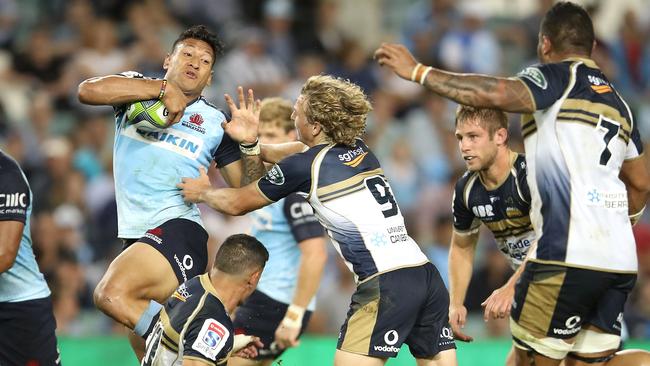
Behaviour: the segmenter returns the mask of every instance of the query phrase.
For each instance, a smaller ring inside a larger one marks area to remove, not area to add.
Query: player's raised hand
[[[167,81],[164,94],[161,100],[165,106],[168,112],[167,119],[167,126],[170,126],[180,121],[184,113],[184,111],[187,105],[187,99],[184,93],[180,89],[180,88],[170,81]]]
[[[248,144],[252,144],[256,142],[258,137],[259,121],[259,115],[261,107],[261,101],[255,100],[253,90],[249,88],[245,98],[243,89],[241,86],[237,88],[239,105],[238,107],[228,93],[224,96],[232,116],[231,121],[222,123],[223,130],[234,140],[240,143]]]
[[[378,62],[380,66],[385,66],[390,68],[397,75],[407,80],[412,80],[412,75],[415,68],[418,63],[416,60],[406,47],[400,44],[388,43],[384,43],[374,52],[374,59]]]
[[[450,305],[449,312],[449,322],[451,326],[455,339],[465,342],[469,342],[473,341],[473,337],[467,335],[463,333],[461,329],[465,326],[467,314],[467,310],[464,305],[457,306],[453,305]]]
[[[509,317],[514,297],[514,293],[515,291],[514,286],[507,283],[507,284],[500,288],[493,291],[491,295],[481,304],[484,308],[484,320],[487,321],[491,318],[494,319]]]
[[[258,349],[264,346],[259,337],[252,336],[240,334],[234,336],[233,347],[233,356],[250,359],[255,358],[258,354]]]
[[[196,178],[182,177],[181,182],[175,186],[181,189],[181,194],[185,202],[199,203],[204,201],[203,194],[212,188],[206,171],[204,167],[199,167],[199,176]]]

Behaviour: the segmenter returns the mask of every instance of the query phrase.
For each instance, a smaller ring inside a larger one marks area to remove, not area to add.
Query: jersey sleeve
[[[637,124],[633,124],[632,131],[630,135],[630,139],[628,143],[625,156],[625,160],[633,159],[639,156],[643,153],[643,143],[641,140],[640,134],[636,125]]]
[[[481,222],[474,215],[465,204],[463,194],[465,184],[462,184],[466,181],[462,179],[457,182],[454,192],[452,207],[454,229],[457,233],[466,234],[477,232]]]
[[[296,194],[291,194],[285,198],[283,211],[295,240],[299,243],[305,240],[317,237],[322,237],[324,234],[324,230],[316,217],[312,208],[304,198]]]
[[[570,63],[556,63],[554,64],[535,65],[526,68],[516,75],[517,78],[524,82],[531,94],[535,105],[535,110],[542,110],[546,109],[555,103],[561,97],[569,83]]]
[[[267,173],[267,174],[258,181],[258,189],[266,198],[274,202],[286,197],[292,193],[298,192],[309,193],[311,182],[311,159],[304,153],[298,153],[288,157],[273,166]]]
[[[199,315],[192,322],[189,326],[184,337],[184,346],[183,358],[197,359],[212,365],[216,365],[224,359],[228,357],[233,347],[233,335],[230,329],[217,319]]]
[[[28,184],[18,167],[0,167],[0,221],[18,221],[24,223],[26,222],[28,208],[31,203],[30,193]]]
[[[223,167],[235,161],[240,160],[241,156],[239,148],[238,143],[233,140],[228,134],[224,133],[223,137],[219,145],[215,151],[213,155],[213,159],[218,167]]]
[[[530,203],[531,201],[531,196],[529,186],[527,180],[527,164],[524,157],[520,156],[516,162],[517,166],[516,169],[518,173],[517,178],[517,183],[521,193],[522,198],[525,202]]]
[[[122,72],[117,74],[117,76],[128,77],[126,78],[145,79],[149,79],[151,78],[147,78],[142,74],[135,71],[125,71],[127,72]],[[113,106],[114,113],[116,118],[118,118],[126,112],[127,108],[127,104],[123,104],[121,105],[117,105]]]

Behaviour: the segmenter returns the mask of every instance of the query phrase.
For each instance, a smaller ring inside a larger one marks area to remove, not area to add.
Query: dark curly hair
[[[176,46],[176,45],[186,39],[195,39],[203,41],[207,43],[211,48],[215,57],[222,54],[224,48],[222,43],[219,39],[216,34],[212,33],[205,25],[195,25],[182,32],[179,36],[174,42],[172,46],[172,53]]]

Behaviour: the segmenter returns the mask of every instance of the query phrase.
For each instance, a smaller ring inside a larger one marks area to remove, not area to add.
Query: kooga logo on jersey
[[[198,158],[204,141],[199,137],[170,128],[165,130],[148,132],[137,129],[132,125],[122,130],[122,134],[130,138],[138,140],[182,155],[192,159]]]

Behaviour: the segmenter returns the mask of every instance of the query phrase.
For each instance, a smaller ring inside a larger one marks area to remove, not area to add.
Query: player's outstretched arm
[[[242,158],[241,173],[233,170],[237,169],[237,164],[231,164],[225,167],[225,175],[230,185],[234,187],[244,186],[262,177],[266,172],[264,165],[260,156],[261,152],[258,136],[259,126],[259,116],[261,108],[261,101],[255,100],[253,90],[249,88],[245,97],[243,89],[241,86],[237,88],[239,105],[236,105],[232,97],[227,94],[224,95],[227,104],[231,112],[231,121],[222,123],[223,130],[235,141],[239,143]],[[241,179],[233,179],[238,175]]]
[[[296,288],[291,304],[286,313],[284,318],[276,330],[275,335],[275,341],[279,348],[284,349],[284,348],[297,346],[299,343],[297,339],[302,327],[302,321],[305,310],[317,291],[321,280],[322,275],[327,259],[327,255],[326,242],[324,237],[315,237],[304,240],[299,243],[299,247],[301,251],[301,258]]]
[[[505,78],[474,74],[462,74],[449,72],[419,64],[405,46],[398,44],[383,43],[380,48],[376,50],[374,57],[381,66],[387,66],[401,78],[420,83],[435,93],[464,105],[487,108],[494,108],[509,112],[524,113],[531,113],[535,112],[533,98],[526,86],[521,80],[514,78]]]
[[[239,216],[272,203],[263,196],[259,191],[255,183],[250,184],[240,188],[233,188],[213,189],[211,185],[205,169],[201,166],[199,178],[190,178],[186,177],[181,179],[181,183],[176,186],[181,189],[181,194],[186,202],[197,203],[205,203],[214,209],[225,214]]]
[[[261,144],[261,157],[264,162],[271,163],[275,164],[287,157],[294,154],[302,152],[308,149],[308,146],[298,141],[289,142],[280,144]]]
[[[449,321],[455,336],[459,340],[468,342],[473,340],[472,336],[465,335],[461,330],[464,326],[466,321],[467,311],[464,305],[466,294],[473,271],[473,263],[476,247],[478,240],[478,231],[474,233],[462,234],[454,231],[452,235],[452,239],[449,255],[450,306],[449,311]]]
[[[620,177],[626,186],[628,197],[628,212],[633,225],[636,223],[642,214],[647,202],[650,189],[650,176],[645,159],[645,153],[636,158],[624,161],[620,173]]]

